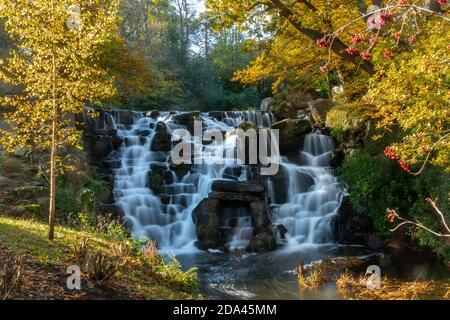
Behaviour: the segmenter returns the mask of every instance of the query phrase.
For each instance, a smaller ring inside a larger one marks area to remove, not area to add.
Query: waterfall
[[[170,134],[176,129],[187,127],[186,123],[177,119],[183,113],[175,112],[161,112],[157,116],[141,112],[133,112],[132,124],[121,122],[117,112],[109,112],[106,121],[112,122],[118,136],[122,141],[122,145],[109,156],[117,160],[113,168],[115,202],[124,214],[124,218],[134,237],[155,240],[162,251],[180,250],[184,252],[195,249],[196,234],[192,216],[192,212],[202,200],[209,195],[213,181],[226,179],[244,181],[259,178],[251,166],[237,162],[235,158],[227,158],[221,163],[215,163],[215,158],[227,154],[227,150],[236,148],[236,127],[244,121],[250,121],[261,128],[270,127],[275,117],[270,113],[258,111],[244,111],[240,112],[199,113],[198,118],[203,122],[203,130],[214,128],[226,134],[223,145],[212,146],[199,139],[194,141],[195,147],[210,151],[203,159],[203,163],[177,167],[171,161],[172,142],[164,140],[170,146],[160,145],[160,130],[164,129]],[[273,211],[273,223],[284,225],[287,230],[286,239],[288,245],[332,242],[331,221],[336,214],[341,202],[341,191],[329,163],[334,146],[332,138],[317,132],[306,135],[303,148],[294,162],[283,157],[280,164],[282,178],[275,181],[275,177],[266,179],[269,197]],[[229,218],[224,214],[223,228],[229,231],[229,248],[245,248],[249,242],[253,231],[252,222],[244,208],[237,208]]]
[[[269,127],[274,118],[272,114],[253,111],[244,112],[225,112],[221,121],[205,113],[200,114],[200,119],[209,129],[214,128],[227,133],[224,144],[220,146],[208,146],[209,153],[201,164],[195,164],[184,173],[178,175],[170,162],[171,151],[152,151],[152,145],[156,136],[158,123],[164,123],[170,132],[181,127],[173,117],[180,113],[162,113],[156,118],[150,117],[143,113],[133,113],[134,120],[132,125],[121,124],[117,116],[112,111],[112,116],[118,136],[122,138],[124,144],[112,155],[120,160],[120,167],[113,169],[114,181],[114,194],[116,203],[124,213],[127,225],[131,230],[134,237],[151,239],[155,240],[161,250],[193,249],[196,238],[194,225],[192,219],[192,212],[201,200],[208,196],[213,181],[220,179],[227,179],[246,180],[251,177],[251,170],[247,170],[245,165],[237,163],[235,158],[225,158],[223,163],[215,163],[215,158],[227,153],[228,148],[235,149],[237,136],[234,132],[236,126],[245,121],[250,121],[261,127]],[[244,216],[235,222],[233,229],[239,233],[231,236],[229,244],[233,247],[241,247],[241,240],[248,237],[251,226],[247,218]],[[149,183],[149,177],[162,173],[164,176],[158,193]],[[194,141],[195,147],[205,150],[206,146],[200,141]]]
[[[305,136],[304,147],[299,153],[296,164],[283,157],[281,163],[282,171],[282,184],[281,189],[286,191],[286,195],[282,202],[278,203],[273,179],[269,180],[269,197],[274,200],[273,209],[276,213],[276,223],[284,226],[287,230],[286,238],[288,246],[295,246],[303,244],[322,244],[332,242],[333,238],[331,227],[332,219],[336,216],[341,203],[343,194],[333,170],[330,166],[330,162],[335,145],[332,138],[322,134],[318,131]]]

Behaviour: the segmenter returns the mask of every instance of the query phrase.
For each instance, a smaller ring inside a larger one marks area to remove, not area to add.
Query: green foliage
[[[344,162],[340,171],[342,181],[349,186],[350,200],[356,211],[361,214],[367,214],[372,218],[375,228],[379,231],[385,233],[392,227],[388,222],[385,213],[386,207],[397,208],[403,210],[408,209],[411,202],[411,194],[407,187],[411,182],[411,177],[383,156],[372,156],[367,153],[363,152],[352,156]]]
[[[344,130],[342,126],[337,126],[339,127],[332,128],[331,131],[331,135],[337,142],[342,143],[344,140]]]
[[[340,169],[342,182],[348,186],[352,205],[359,214],[368,214],[372,219],[377,231],[387,234],[395,225],[389,223],[385,212],[386,208],[393,208],[402,216],[420,221],[429,228],[437,231],[441,228],[437,214],[425,199],[431,197],[439,199],[438,203],[442,212],[446,215],[446,219],[450,219],[450,206],[447,200],[450,192],[450,178],[448,174],[443,174],[439,168],[430,169],[415,177],[401,170],[397,163],[389,160],[385,157],[380,155],[374,156],[364,151],[347,158]],[[410,229],[411,235],[417,238],[421,244],[430,247],[446,259],[450,259],[450,249],[444,240],[420,229]]]
[[[171,256],[169,262],[163,262],[153,267],[160,278],[161,277],[163,281],[167,283],[171,286],[177,288],[181,290],[194,290],[198,289],[199,284],[197,274],[197,268],[192,267],[186,271],[183,271],[181,263],[177,260],[175,256]]]

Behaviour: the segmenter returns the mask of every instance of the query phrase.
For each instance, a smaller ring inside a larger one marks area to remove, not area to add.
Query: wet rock
[[[153,132],[149,129],[137,129],[136,132],[139,136],[144,137],[150,136],[149,135]]]
[[[265,193],[266,189],[265,185],[263,183],[256,181],[236,181],[218,180],[213,182],[212,187],[213,191],[223,192],[248,193],[254,193],[258,194]]]
[[[250,121],[243,121],[238,127],[238,129],[245,131],[252,129],[258,132],[258,128],[256,124]]]
[[[149,173],[149,186],[152,191],[156,194],[160,194],[165,181],[165,172],[167,171],[167,167],[165,165],[153,164],[152,164],[150,168],[151,170]]]
[[[117,118],[120,124],[127,125],[132,125],[134,122],[134,116],[132,111],[124,110],[115,111],[117,112]]]
[[[228,192],[221,192],[215,191],[209,193],[208,198],[212,199],[216,199],[224,201],[237,202],[248,202],[259,201],[261,198],[255,195],[248,194],[244,193]]]
[[[171,151],[172,147],[171,136],[165,123],[161,122],[159,122],[156,128],[156,132],[152,142],[151,149],[153,151],[161,151],[166,152]]]
[[[276,227],[281,239],[285,240],[283,239],[287,238],[285,236],[288,231],[286,227],[284,225],[280,224],[279,223]]]
[[[225,246],[230,235],[221,224],[222,221],[230,220],[229,212],[235,212],[238,204],[240,209],[246,208],[252,223],[254,240],[251,241],[252,245],[247,248],[248,251],[254,251],[258,252],[262,251],[273,250],[276,244],[269,216],[270,212],[264,200],[265,192],[265,186],[259,182],[221,181],[214,181],[212,188],[214,190],[199,205],[194,211],[193,218],[197,228],[197,232],[202,232],[202,237],[199,236],[199,241],[196,245],[202,249],[216,248],[226,250]]]
[[[221,121],[223,121],[224,117],[224,112],[220,111],[212,111],[208,113],[211,117],[213,117],[218,120]]]
[[[262,232],[253,236],[246,250],[252,252],[257,252],[272,251],[276,249],[276,241],[273,235],[269,232]]]
[[[147,113],[147,117],[148,117],[152,118],[156,120],[160,116],[160,112],[158,111],[152,111]]]
[[[200,121],[200,112],[198,111],[191,111],[193,112],[188,112],[172,115],[171,119],[175,124],[180,125],[184,127],[192,134],[194,134],[195,121]],[[202,122],[201,121],[202,128],[206,125]]]
[[[209,249],[222,247],[225,243],[224,239],[221,237],[220,226],[220,200],[216,199],[203,199],[193,212],[193,219],[196,226],[198,241],[196,244],[198,248],[205,250]]]
[[[272,107],[276,102],[274,98],[270,97],[263,99],[262,103],[261,101],[260,109],[261,111],[270,112],[271,112]]]
[[[279,145],[281,154],[296,153],[300,150],[303,141],[302,136],[311,132],[312,132],[312,127],[310,122],[306,120],[298,119],[291,119],[290,118],[274,123],[271,127],[271,129],[279,130]]]
[[[107,159],[103,162],[103,166],[108,169],[117,169],[121,168],[122,165],[121,160],[117,159]]]

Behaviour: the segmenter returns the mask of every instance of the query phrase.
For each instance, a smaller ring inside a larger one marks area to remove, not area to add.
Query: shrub
[[[75,256],[76,262],[80,267],[87,275],[91,280],[103,282],[108,280],[112,278],[118,271],[121,265],[121,258],[115,255],[116,251],[110,251],[108,255],[102,252],[91,250],[89,244],[89,240],[84,239],[79,243],[75,243],[74,246]]]
[[[158,253],[156,242],[151,240],[142,248],[142,259],[148,266],[148,270],[152,275],[153,277],[170,286],[181,290],[190,291],[196,290],[198,286],[197,268],[193,267],[186,271],[183,271],[181,263],[177,260],[175,256],[169,256],[169,262],[166,262],[162,256]]]
[[[389,223],[385,212],[386,208],[394,209],[401,216],[412,220],[417,219],[432,230],[440,230],[439,218],[433,208],[424,200],[430,197],[438,199],[438,204],[446,219],[450,219],[450,203],[447,199],[450,193],[450,176],[440,168],[428,168],[417,177],[404,172],[396,162],[388,160],[385,156],[377,155],[373,156],[363,151],[346,159],[340,169],[341,179],[349,188],[350,200],[357,213],[362,214],[368,214],[372,219],[377,231],[387,234],[395,225]],[[450,247],[446,239],[442,239],[422,230],[411,228],[406,231],[419,240],[420,244],[430,248],[450,262]]]

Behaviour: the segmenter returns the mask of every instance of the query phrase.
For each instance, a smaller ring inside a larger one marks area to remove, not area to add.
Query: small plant
[[[152,240],[151,239],[144,247],[142,251],[143,256],[146,261],[151,265],[156,266],[162,265],[164,262],[163,258],[162,258],[157,250],[157,246],[156,241]]]
[[[184,272],[182,269],[181,263],[177,260],[175,256],[170,256],[171,261],[167,263],[164,262],[157,266],[155,269],[159,277],[160,277],[167,283],[172,286],[181,290],[186,290],[188,291],[197,289],[199,284],[198,282],[197,269],[195,266]]]
[[[103,282],[108,280],[112,278],[118,271],[121,265],[120,261],[121,261],[120,257],[114,254],[117,251],[110,251],[108,255],[102,252],[96,252],[92,251],[89,245],[89,240],[84,239],[79,243],[75,243],[74,246],[75,256],[76,262],[80,267],[87,275],[91,280]]]
[[[20,287],[23,270],[23,258],[9,254],[8,253],[0,264],[0,300],[6,300],[14,290]]]

